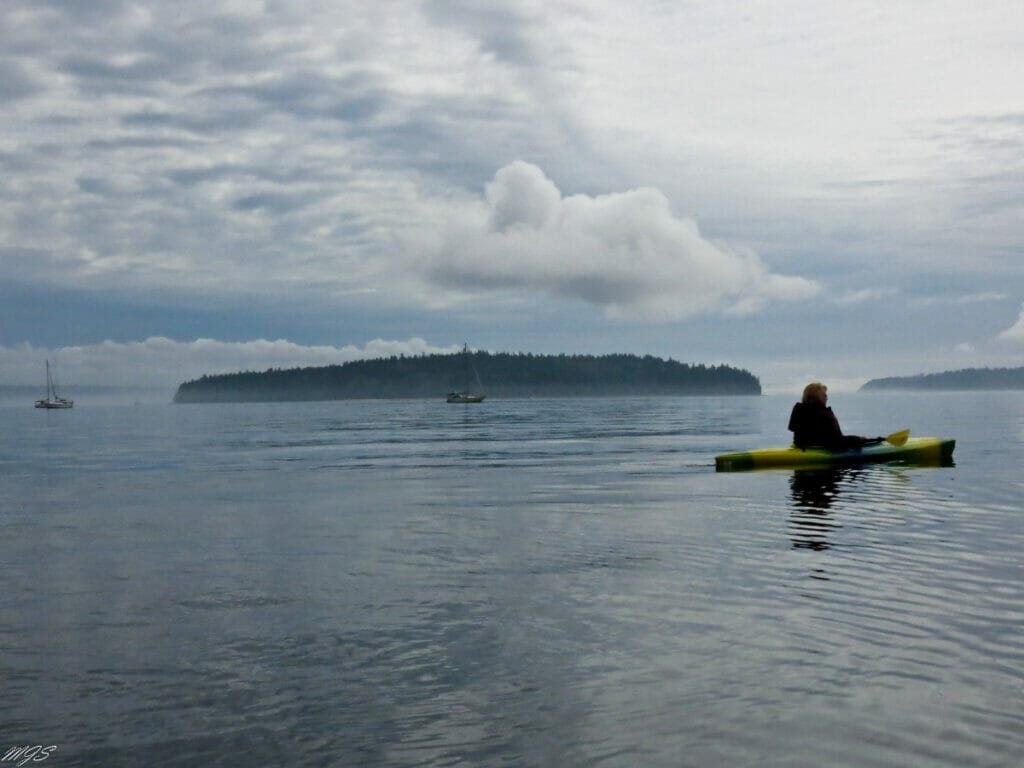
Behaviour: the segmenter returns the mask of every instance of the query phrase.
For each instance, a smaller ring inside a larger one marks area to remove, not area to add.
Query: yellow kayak
[[[822,467],[873,462],[899,461],[911,464],[938,466],[951,461],[956,439],[935,437],[909,437],[899,445],[886,442],[865,446],[858,450],[835,452],[817,448],[800,449],[794,446],[783,448],[765,448],[715,456],[716,471],[739,471],[772,468]]]

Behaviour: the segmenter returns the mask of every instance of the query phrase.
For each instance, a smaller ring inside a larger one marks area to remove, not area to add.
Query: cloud
[[[1000,303],[1006,300],[1010,297],[1004,293],[992,291],[974,293],[933,296],[926,296],[918,297],[908,300],[908,305],[917,308],[927,308],[935,306],[965,306]]]
[[[558,49],[558,36],[545,25],[541,11],[527,13],[514,3],[478,11],[472,4],[447,1],[316,8],[317,24],[308,24],[309,4],[276,2],[265,7],[184,1],[169,7],[106,1],[100,15],[80,4],[14,2],[16,7],[0,26],[0,41],[10,57],[0,57],[0,99],[17,99],[18,113],[0,127],[0,171],[8,181],[0,191],[0,229],[8,251],[39,253],[41,258],[14,265],[0,257],[0,279],[84,290],[168,296],[200,293],[212,299],[239,293],[309,298],[376,291],[408,304],[421,303],[420,292],[398,294],[405,276],[392,273],[392,232],[415,221],[428,229],[444,218],[437,213],[478,185],[514,155],[573,157],[573,147],[550,148],[564,119],[556,110],[537,107],[552,97],[555,65],[539,52]]]
[[[15,61],[0,59],[0,104],[30,97],[41,91],[42,87],[38,80],[33,76],[21,65]]]
[[[470,0],[426,0],[423,5],[424,12],[436,24],[459,30],[467,34],[476,41],[482,51],[495,57],[499,60],[524,68],[538,67],[539,62],[550,62],[550,55],[545,44],[541,19],[531,16],[518,4],[493,0],[487,3],[481,3]]]
[[[696,320],[669,333],[621,323],[614,329],[624,347],[655,347],[670,337],[677,355],[698,340],[716,355],[746,347],[780,355],[780,340],[799,338],[808,307],[795,306],[795,316],[775,303],[810,297],[827,282],[826,306],[874,301],[857,322],[839,326],[853,311],[819,313],[843,353],[879,335],[872,327],[923,328],[903,340],[904,348],[993,336],[1005,307],[985,304],[996,291],[1020,296],[1020,259],[1024,104],[1007,73],[1020,59],[1014,31],[1021,4],[955,2],[924,20],[914,4],[889,7],[876,18],[852,5],[825,19],[802,0],[755,12],[729,4],[637,4],[624,14],[616,3],[545,3],[538,0],[389,0],[385,3],[90,0],[5,0],[0,27],[0,176],[0,283],[8,294],[91,296],[63,312],[76,332],[61,341],[190,334],[238,339],[240,323],[253,323],[245,337],[335,338],[295,319],[280,324],[281,307],[303,306],[305,317],[361,317],[357,339],[397,332],[472,339],[514,334],[570,350],[596,343],[580,331],[555,342],[551,318],[571,312],[582,328],[611,327],[593,317]],[[32,323],[0,304],[4,342],[54,340],[60,325]],[[189,324],[169,320],[199,303],[212,309],[245,303],[250,315],[225,327],[214,312]],[[98,329],[89,312],[107,295],[126,308],[120,330]],[[938,296],[934,322],[914,319],[923,291]],[[468,299],[460,316],[422,310]],[[901,301],[860,288],[890,285]],[[954,293],[979,296],[958,313]],[[490,308],[519,313],[509,324]],[[734,320],[771,307],[752,323]]]
[[[242,342],[228,342],[209,339],[178,341],[163,337],[150,337],[143,341],[122,343],[108,340],[98,344],[62,347],[50,349],[24,344],[0,348],[0,384],[33,384],[41,380],[44,359],[57,361],[61,380],[65,385],[106,384],[173,389],[183,381],[204,375],[248,370],[333,365],[355,360],[394,356],[456,352],[459,346],[436,347],[417,337],[402,341],[375,339],[360,347],[353,345],[338,347],[328,345],[306,346],[282,339],[274,340],[259,339]]]
[[[673,215],[668,199],[657,189],[640,188],[616,194],[564,196],[537,166],[518,160],[499,170],[485,188],[485,201],[451,221],[435,251],[422,261],[430,280],[449,292],[527,291],[586,302],[603,308],[609,316],[628,319],[675,320],[706,313],[753,314],[773,302],[805,300],[820,291],[817,283],[806,278],[774,274],[753,251],[711,242],[703,237],[694,221]]]
[[[893,288],[870,288],[865,289],[849,291],[835,298],[834,301],[837,305],[844,306],[856,306],[866,303],[877,302],[894,296],[899,292]]]
[[[1016,322],[1010,327],[998,334],[996,339],[1000,341],[1006,341],[1016,343],[1020,343],[1024,342],[1024,304],[1022,304],[1021,312]]]

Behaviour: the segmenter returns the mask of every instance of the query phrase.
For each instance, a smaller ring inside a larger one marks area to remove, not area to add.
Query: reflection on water
[[[861,502],[880,501],[886,495],[886,487],[906,476],[907,471],[931,468],[950,468],[956,465],[951,456],[941,460],[840,466],[794,470],[790,479],[791,511],[789,522],[790,533],[794,548],[802,549],[825,550],[831,548],[830,534],[842,527],[835,519],[835,507],[843,505],[842,497],[847,496],[856,488],[855,498]],[[869,477],[872,481],[865,485]]]
[[[795,549],[827,550],[832,546],[828,535],[840,526],[833,516],[831,509],[841,493],[841,487],[863,473],[863,469],[847,467],[793,471],[790,483],[792,510],[789,521],[790,535]]]

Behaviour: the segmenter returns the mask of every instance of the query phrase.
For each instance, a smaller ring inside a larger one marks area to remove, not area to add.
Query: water
[[[886,434],[901,428],[957,438],[956,465],[940,468],[874,466],[831,473],[714,473],[715,453],[784,442],[790,398],[690,398],[496,401],[467,406],[421,401],[208,406],[77,401],[74,411],[42,413],[19,401],[0,404],[0,607],[0,746],[56,745],[47,762],[60,766],[883,766],[1007,766],[1024,762],[1024,521],[1024,393],[836,396],[834,406],[847,432]]]

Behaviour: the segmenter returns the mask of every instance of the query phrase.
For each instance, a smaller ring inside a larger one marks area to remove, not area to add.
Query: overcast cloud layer
[[[1020,310],[1024,295],[1024,66],[1024,9],[1015,2],[842,3],[838,9],[811,2],[700,4],[430,0],[368,3],[6,0],[0,17],[0,384],[37,382],[45,356],[60,358],[67,382],[144,383],[193,372],[340,361],[385,350],[480,348],[545,352],[633,351],[701,362],[731,362],[759,373],[769,389],[794,387],[805,376],[855,384],[873,376],[970,366],[1024,364]]]

